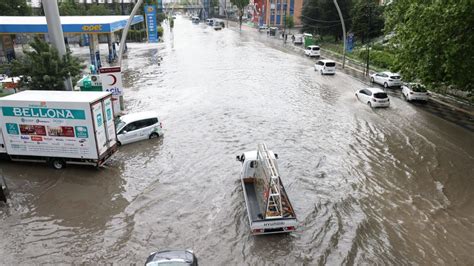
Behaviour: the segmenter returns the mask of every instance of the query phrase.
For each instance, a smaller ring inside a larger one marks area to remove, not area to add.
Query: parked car
[[[310,45],[306,47],[304,52],[306,53],[304,54],[310,57],[320,57],[320,47],[316,45]]]
[[[358,100],[364,103],[369,105],[371,108],[382,107],[389,107],[390,103],[390,100],[387,95],[386,92],[379,88],[364,88],[366,89],[361,89],[357,91],[356,91],[355,95]]]
[[[206,24],[210,26],[213,26],[214,24],[214,19],[206,19]]]
[[[303,34],[295,34],[297,35],[293,35],[292,41],[294,42],[292,43],[296,45],[303,44],[304,37]]]
[[[278,29],[277,27],[271,27],[267,29],[267,35],[272,36],[276,36]]]
[[[377,83],[384,86],[385,88],[392,87],[401,86],[402,84],[401,77],[398,73],[386,72],[380,72],[378,73],[372,74],[370,77],[372,83]]]
[[[159,137],[163,135],[162,124],[158,118],[157,114],[154,112],[140,112],[121,116],[116,124],[118,145],[122,145],[146,139],[150,139]]]
[[[314,67],[315,71],[318,71],[322,74],[320,75],[329,74],[333,74],[334,76],[336,69],[336,62],[331,60],[319,60],[315,63]]]
[[[192,22],[196,24],[198,24],[200,22],[200,18],[196,16],[193,16],[192,18]]]
[[[268,26],[265,24],[261,25],[260,25],[258,29],[260,31],[267,31],[268,30]]]
[[[198,266],[198,261],[192,250],[166,250],[164,251],[160,251],[150,254],[145,263],[146,266],[172,265],[194,266]]]
[[[406,83],[401,87],[402,89],[402,93],[404,97],[407,101],[417,100],[422,101],[427,101],[429,97],[429,94],[424,85],[417,83]]]
[[[216,30],[217,32],[217,30],[221,30],[222,28],[222,26],[221,21],[215,20],[214,23],[213,27],[215,31]]]

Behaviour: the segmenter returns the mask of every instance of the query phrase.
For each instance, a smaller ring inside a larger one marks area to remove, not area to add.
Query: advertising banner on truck
[[[3,137],[8,154],[13,155],[19,155],[42,156],[97,159],[97,150],[94,138],[94,130],[92,126],[90,114],[90,105],[83,103],[68,103],[66,108],[64,104],[52,102],[50,103],[42,102],[35,104],[25,102],[20,105],[6,104],[1,107],[1,114]]]

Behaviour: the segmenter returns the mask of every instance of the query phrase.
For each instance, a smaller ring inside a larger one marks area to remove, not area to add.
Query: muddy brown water
[[[12,193],[8,207],[0,207],[0,264],[52,263],[143,263],[150,252],[168,248],[193,248],[202,265],[238,265],[285,264],[289,265],[342,264],[474,264],[474,133],[426,113],[396,97],[392,97],[390,109],[373,110],[355,99],[354,92],[364,84],[342,73],[331,76],[321,76],[313,71],[311,60],[279,50],[257,40],[254,35],[226,29],[218,32],[183,18],[177,18],[173,36],[168,35],[164,44],[129,44],[130,51],[124,65],[127,70],[125,79],[127,112],[153,110],[159,113],[165,129],[164,138],[122,146],[105,168],[71,167],[57,172],[43,165],[0,161],[1,168]],[[279,154],[279,166],[282,178],[299,220],[298,232],[292,234],[255,237],[250,235],[239,176],[240,166],[234,156],[254,148],[262,141]]]

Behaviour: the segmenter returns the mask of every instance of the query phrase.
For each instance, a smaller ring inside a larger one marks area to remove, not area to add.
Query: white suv
[[[312,57],[320,57],[320,47],[316,45],[310,45],[306,47],[304,51],[305,53],[305,55]]]
[[[336,65],[335,61],[329,60],[319,60],[315,63],[314,67],[315,71],[318,71],[322,74],[320,75],[329,74],[333,74],[334,76],[336,69]]]
[[[356,91],[355,95],[358,100],[369,105],[369,106],[373,108],[380,107],[389,107],[390,103],[390,101],[386,92],[379,88],[367,88]]]
[[[390,87],[401,86],[402,84],[401,77],[400,75],[396,73],[386,72],[381,72],[370,75],[370,79],[372,83],[377,83],[384,86],[386,88]]]
[[[429,94],[425,87],[421,84],[417,83],[407,83],[403,85],[402,86],[402,93],[404,97],[407,101],[417,100],[422,101],[427,101],[429,97]]]
[[[153,112],[140,112],[121,116],[116,124],[118,145],[122,145],[138,141],[140,140],[156,138],[163,135],[162,129],[162,125],[158,118],[157,114]]]

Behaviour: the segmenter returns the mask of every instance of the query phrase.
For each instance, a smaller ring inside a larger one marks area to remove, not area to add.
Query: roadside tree
[[[389,5],[386,11],[386,26],[385,31],[394,35],[390,40],[395,50],[395,70],[400,71],[407,80],[417,79],[426,84],[438,84],[453,85],[458,89],[474,92],[474,77],[472,73],[474,69],[474,17],[472,13],[474,9],[474,1],[470,0],[446,1],[422,1],[398,0]]]
[[[352,9],[352,28],[351,32],[364,43],[371,39],[382,35],[384,26],[383,6],[379,5],[379,1],[375,0],[357,0],[354,5]]]
[[[244,11],[245,7],[249,5],[249,0],[231,0],[231,3],[235,5],[236,6],[238,10],[239,24],[239,29],[241,30],[242,23],[242,19],[244,14]]]
[[[37,90],[64,90],[64,80],[69,77],[76,78],[79,76],[83,67],[78,58],[72,56],[70,50],[61,59],[56,48],[36,37],[30,45],[32,47],[32,51],[24,51],[25,55],[19,59],[12,62],[11,73],[14,76],[22,76],[22,85],[26,86],[28,89]]]
[[[333,36],[336,42],[342,39],[342,29],[338,13],[333,0],[308,0],[304,2],[301,18],[303,26],[303,31],[323,36],[324,35],[329,35]],[[352,0],[337,0],[338,4],[341,10],[342,15],[345,20],[346,28],[350,28],[351,24],[351,20],[348,18],[352,7]]]
[[[0,0],[0,16],[28,16],[32,15],[32,11],[28,4],[27,4],[25,0]]]
[[[294,20],[293,16],[287,16],[285,19],[285,27],[288,28],[289,34],[291,33],[291,28],[295,27],[294,26]]]

